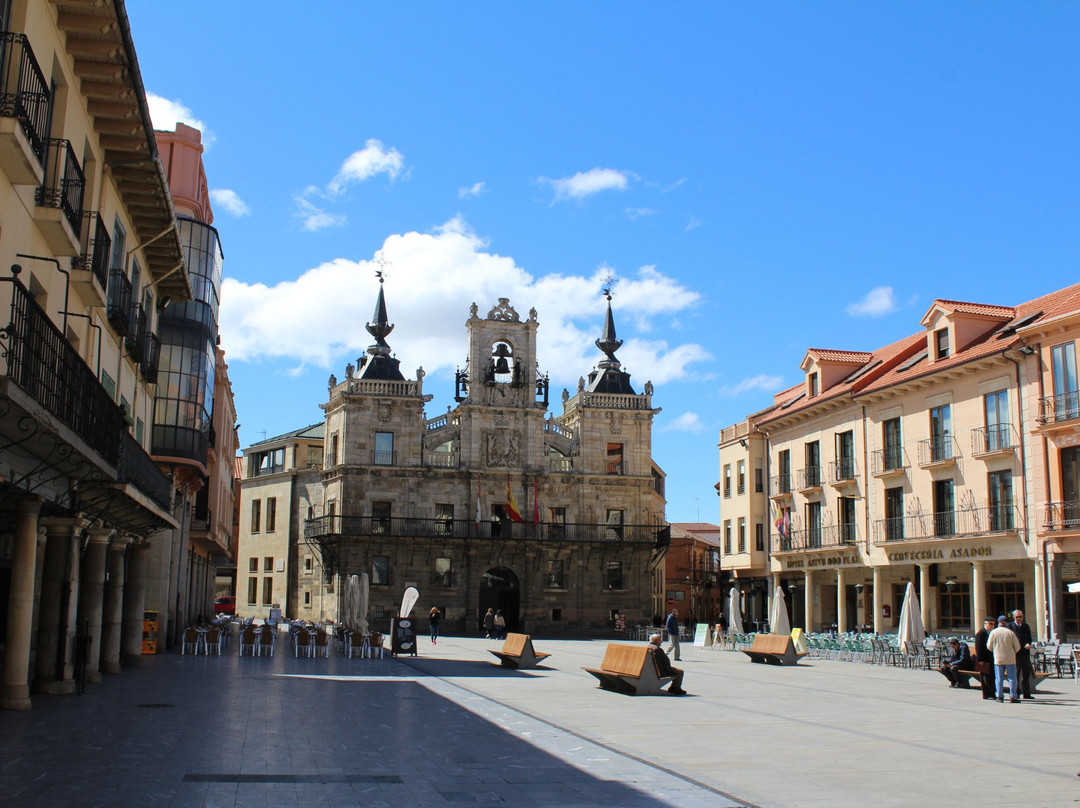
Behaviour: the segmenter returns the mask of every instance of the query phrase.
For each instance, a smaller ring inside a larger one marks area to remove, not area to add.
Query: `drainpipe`
[[[63,333],[66,340],[67,337],[67,311],[69,304],[70,276],[69,272],[63,269],[57,259],[50,257],[39,256],[27,254],[17,253],[16,257],[53,263],[58,271],[62,273],[65,277],[65,292],[64,307],[62,312],[63,318]]]
[[[102,330],[100,326],[93,322],[93,318],[88,315],[75,312],[65,311],[64,314],[70,316],[88,319],[90,327],[96,329],[98,333],[97,348],[97,377],[100,382],[101,340],[102,342]]]

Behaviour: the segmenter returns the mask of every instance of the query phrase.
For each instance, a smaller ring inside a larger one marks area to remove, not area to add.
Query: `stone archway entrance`
[[[506,632],[515,632],[519,630],[520,596],[520,586],[518,576],[510,568],[500,567],[490,569],[482,575],[479,586],[477,623],[479,629],[483,630],[483,617],[489,608],[502,612],[506,620]]]

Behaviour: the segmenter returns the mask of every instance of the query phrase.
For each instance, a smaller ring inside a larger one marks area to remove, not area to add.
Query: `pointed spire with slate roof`
[[[366,324],[365,328],[375,339],[375,343],[367,348],[368,357],[364,360],[360,378],[372,380],[403,380],[404,378],[399,369],[399,361],[391,355],[391,349],[385,339],[393,330],[395,326],[389,323],[383,290],[384,278],[381,268],[376,273],[380,286],[372,323]]]
[[[611,307],[611,290],[613,282],[609,280],[602,289],[607,301],[606,319],[601,337],[594,342],[604,354],[606,358],[598,363],[599,370],[592,371],[589,375],[589,381],[586,389],[590,392],[625,394],[636,395],[630,384],[630,374],[621,371],[621,364],[615,356],[615,352],[624,342],[617,338]]]

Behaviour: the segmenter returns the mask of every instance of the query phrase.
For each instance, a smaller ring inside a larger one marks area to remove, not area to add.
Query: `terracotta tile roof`
[[[807,350],[807,354],[812,356],[820,362],[857,363],[864,364],[871,360],[872,353],[864,352],[832,350],[811,348]]]
[[[979,315],[1012,319],[1015,315],[1015,310],[1011,307],[1000,306],[960,301],[938,299],[934,301],[934,306],[939,306],[951,312],[966,314]]]
[[[670,523],[672,528],[677,528],[681,530],[692,532],[698,531],[711,532],[718,532],[722,529],[719,525],[708,523],[699,523]]]
[[[243,477],[243,465],[244,457],[234,457],[234,479],[239,479]]]

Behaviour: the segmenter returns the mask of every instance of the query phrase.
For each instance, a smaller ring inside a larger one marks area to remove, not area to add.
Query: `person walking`
[[[429,621],[431,641],[432,645],[437,644],[439,622],[441,614],[437,607],[433,606],[429,613]]]
[[[1008,677],[1010,689],[1010,702],[1015,703],[1020,702],[1016,671],[1016,658],[1020,645],[1015,633],[1009,628],[1008,618],[1004,615],[999,615],[997,628],[990,632],[987,644],[994,656],[995,670],[996,698],[999,702],[1003,702],[1003,686],[1005,677]]]
[[[1033,640],[1030,625],[1024,621],[1024,613],[1020,610],[1014,610],[1013,615],[1013,620],[1008,627],[1015,633],[1020,644],[1020,649],[1017,654],[1017,673],[1023,699],[1034,699],[1031,685],[1034,675],[1030,652]]]
[[[495,639],[505,639],[505,628],[506,624],[505,617],[502,615],[501,610],[496,610],[494,618]]]
[[[988,641],[990,633],[995,627],[995,620],[991,617],[987,616],[984,620],[982,629],[975,635],[976,667],[980,674],[983,698],[984,700],[993,699],[995,695],[994,670],[994,654],[988,647]]]
[[[493,608],[488,608],[483,618],[483,626],[486,633],[486,639],[491,639],[495,628],[495,617]]]
[[[666,620],[665,627],[669,637],[670,645],[669,649],[672,653],[675,661],[681,661],[681,655],[679,637],[680,627],[678,619],[678,609],[673,607]]]
[[[660,634],[653,634],[650,638],[651,649],[658,672],[660,677],[671,676],[672,681],[667,691],[674,695],[686,695],[686,691],[682,687],[684,671],[671,665],[666,653],[662,647],[662,639]]]

